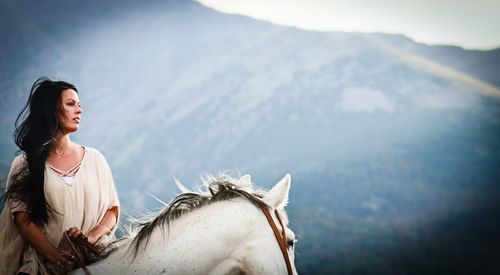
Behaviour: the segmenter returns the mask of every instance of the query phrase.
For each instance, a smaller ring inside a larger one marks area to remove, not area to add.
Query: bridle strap
[[[287,245],[285,229],[281,220],[278,214],[277,210],[275,210],[275,213],[279,222],[282,227],[282,231],[283,233],[281,236],[278,229],[268,209],[268,206],[261,202],[258,203],[258,204],[268,221],[272,229],[279,246],[284,258],[288,272],[289,275],[293,275],[291,263],[288,254],[287,250]]]
[[[286,229],[276,208],[275,211],[274,211],[277,218],[279,222],[282,229],[282,235],[281,233],[282,239],[284,242],[286,248],[288,244],[287,245]]]

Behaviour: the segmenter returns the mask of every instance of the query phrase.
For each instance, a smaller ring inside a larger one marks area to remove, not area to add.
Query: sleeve
[[[10,169],[8,174],[6,188],[5,190],[7,191],[10,185],[14,183],[12,177],[21,171],[24,167],[25,164],[26,166],[26,161],[24,155],[18,155],[13,161]],[[27,210],[26,204],[20,200],[8,199],[7,198],[7,202],[6,202],[9,206],[12,219],[15,217],[12,215],[16,212],[25,211]]]
[[[114,207],[119,207],[120,205],[119,201],[118,196],[113,178],[111,170],[105,158],[103,156],[102,161],[103,159],[104,173],[105,181],[107,185],[107,190],[110,197],[109,198],[109,202],[110,202],[108,210]]]
[[[117,208],[117,221],[110,233],[110,235],[113,235],[117,228],[120,220],[120,204],[118,195],[113,178],[111,170],[105,158],[101,154],[101,163],[103,174],[103,181],[105,185],[104,187],[107,192],[103,192],[109,196],[108,200],[109,200],[108,208],[107,210],[111,209],[115,207]]]
[[[22,257],[25,244],[24,240],[18,230],[12,218],[13,217],[12,213],[18,211],[25,211],[26,207],[22,204],[18,205],[15,211],[11,210],[11,205],[19,204],[9,200],[8,200],[3,210],[0,215],[0,274],[16,274]],[[24,164],[24,156],[19,156],[14,159],[8,175],[6,187],[6,191],[11,182],[11,177],[21,169]]]

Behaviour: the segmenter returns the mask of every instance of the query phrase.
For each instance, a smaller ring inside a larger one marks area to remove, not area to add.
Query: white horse
[[[190,192],[178,180],[176,183],[183,193],[176,197],[158,216],[147,222],[140,224],[136,234],[119,240],[113,244],[114,248],[107,258],[88,266],[89,271],[93,274],[297,274],[294,263],[294,252],[295,234],[287,227],[288,221],[284,208],[288,201],[291,178],[288,174],[282,179],[267,193],[253,188],[250,176],[246,175],[237,180],[226,177],[210,180],[207,184],[207,192],[200,193]],[[280,234],[285,232],[286,237],[281,248],[266,217],[258,206],[262,201],[270,214]],[[79,269],[72,272],[72,274],[85,274]],[[288,270],[285,257],[289,258]]]

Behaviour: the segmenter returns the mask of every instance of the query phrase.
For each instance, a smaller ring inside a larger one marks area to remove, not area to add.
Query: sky
[[[292,26],[304,29],[323,31],[372,32],[397,33],[405,35],[418,42],[434,45],[438,44],[455,45],[468,49],[490,49],[500,47],[500,0],[335,0],[197,0],[202,4],[223,12],[229,13],[240,14],[281,25]]]

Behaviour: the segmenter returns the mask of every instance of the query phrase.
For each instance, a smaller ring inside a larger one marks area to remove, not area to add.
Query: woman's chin
[[[66,134],[68,134],[76,132],[79,130],[79,126],[75,126],[71,127],[68,127],[64,129],[63,128],[63,133]]]

